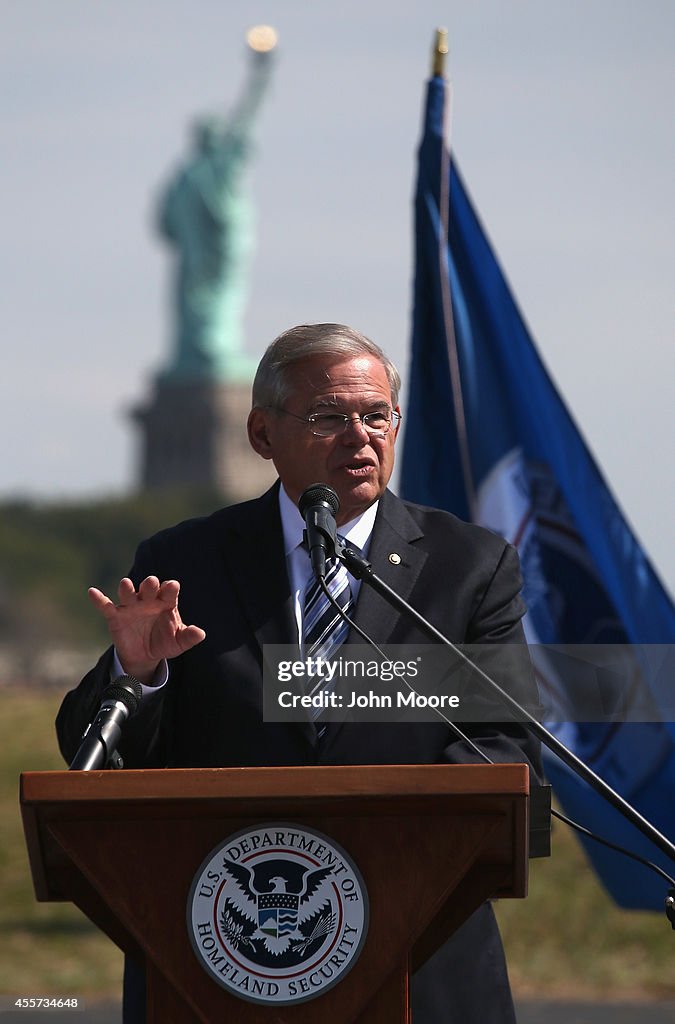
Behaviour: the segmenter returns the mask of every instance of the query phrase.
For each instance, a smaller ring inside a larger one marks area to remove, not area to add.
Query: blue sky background
[[[256,357],[279,331],[297,322],[334,319],[354,324],[384,346],[407,375],[412,263],[412,195],[421,109],[433,30],[439,23],[449,27],[454,103],[452,145],[473,198],[546,362],[622,505],[671,590],[675,585],[675,547],[672,543],[673,273],[673,50],[675,7],[670,0],[573,0],[563,5],[542,0],[453,2],[361,0],[326,3],[189,0],[3,0],[0,95],[3,132],[0,190],[5,327],[0,396],[3,457],[0,461],[0,499],[16,495],[62,498],[127,492],[134,484],[135,437],[126,412],[146,393],[152,372],[168,357],[169,254],[152,229],[158,191],[188,148],[190,123],[196,115],[226,110],[245,74],[245,28],[270,21],[281,35],[275,79],[259,122],[257,158],[250,178],[258,213],[258,240],[246,326],[248,350]]]

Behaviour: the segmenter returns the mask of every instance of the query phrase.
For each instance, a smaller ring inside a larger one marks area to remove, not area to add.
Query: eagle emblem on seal
[[[256,870],[224,858],[223,865],[226,873],[234,883],[221,914],[220,926],[234,948],[244,946],[275,958],[290,955],[299,962],[311,951],[317,948],[335,929],[335,915],[332,908],[331,891],[333,885],[327,880],[332,868],[307,869],[298,871],[298,865],[276,861],[274,874],[261,881],[256,876]],[[295,871],[283,870],[287,867]]]

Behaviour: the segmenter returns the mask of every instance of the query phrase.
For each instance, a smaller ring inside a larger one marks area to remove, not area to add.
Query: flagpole
[[[440,191],[438,245],[437,253],[441,291],[442,313],[454,410],[462,472],[469,511],[469,518],[475,523],[478,519],[478,506],[470,454],[468,432],[463,395],[460,365],[455,332],[452,296],[448,271],[450,255],[449,250],[449,233],[450,143],[449,139],[450,101],[450,85],[444,90],[443,117],[439,175]],[[441,77],[447,80],[445,71],[448,52],[447,29],[438,27],[435,34],[431,71],[432,77]]]

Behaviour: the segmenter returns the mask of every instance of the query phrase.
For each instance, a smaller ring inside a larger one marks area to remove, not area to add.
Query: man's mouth
[[[374,471],[376,467],[371,461],[355,461],[357,460],[344,464],[341,468],[352,476],[364,476],[368,475]]]

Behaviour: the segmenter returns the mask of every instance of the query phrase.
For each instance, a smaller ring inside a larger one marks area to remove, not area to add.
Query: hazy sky
[[[673,224],[673,61],[675,6],[670,0],[571,0],[563,5],[542,0],[476,0],[470,3],[389,0],[253,3],[249,0],[3,0],[1,52],[3,151],[0,167],[5,336],[0,402],[5,454],[0,465],[0,499],[17,494],[60,498],[126,491],[133,485],[136,439],[126,411],[147,393],[151,374],[167,358],[169,254],[152,231],[158,190],[186,151],[193,116],[226,110],[245,74],[244,31],[252,23],[272,22],[281,36],[274,82],[259,121],[257,156],[251,179],[258,212],[258,242],[246,325],[249,350],[257,356],[278,332],[296,322],[334,319],[354,324],[384,346],[406,372],[410,317],[414,159],[433,28],[449,27],[454,103],[452,144],[470,191],[542,354],[627,514],[671,589],[675,584],[672,536]]]

